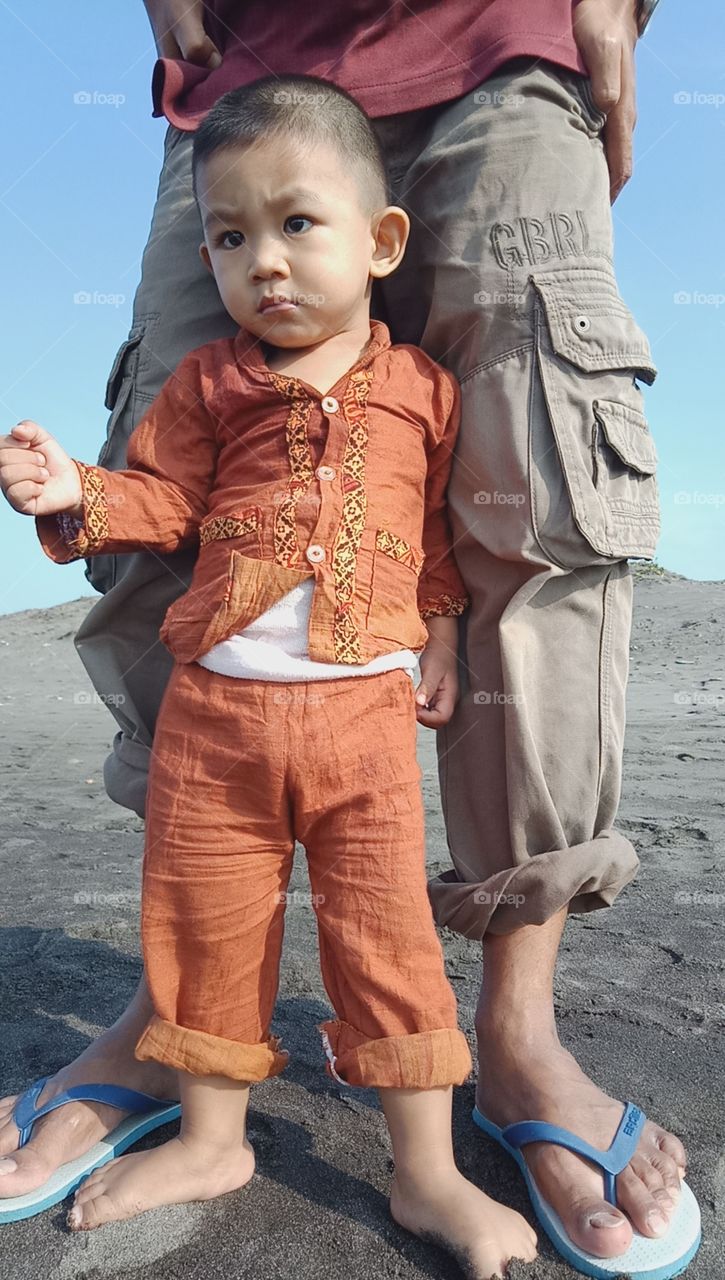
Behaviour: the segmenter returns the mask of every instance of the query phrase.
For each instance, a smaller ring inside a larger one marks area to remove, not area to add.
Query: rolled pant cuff
[[[135,1048],[135,1057],[140,1060],[155,1060],[195,1076],[216,1075],[244,1082],[257,1082],[282,1073],[288,1061],[288,1052],[279,1049],[280,1037],[271,1037],[264,1043],[240,1043],[197,1030],[185,1028],[154,1015],[143,1032]]]
[[[544,923],[565,906],[571,911],[583,913],[611,906],[620,892],[636,876],[639,860],[631,842],[613,827],[585,843],[532,856],[526,862],[499,872],[480,882],[460,880],[455,870],[448,870],[428,882],[428,892],[436,923],[474,940],[482,940],[485,933],[506,934],[526,925]]]
[[[466,1036],[458,1028],[445,1028],[371,1040],[347,1023],[333,1020],[318,1024],[328,1061],[326,1065],[327,1074],[340,1083],[358,1087],[427,1089],[463,1084],[472,1070],[472,1059]]]

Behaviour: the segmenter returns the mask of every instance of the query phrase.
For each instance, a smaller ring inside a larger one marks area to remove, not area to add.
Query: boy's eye
[[[233,249],[240,247],[244,241],[244,237],[242,233],[235,231],[230,231],[223,234],[220,241],[222,247]]]
[[[299,234],[312,225],[311,220],[303,215],[292,215],[285,220],[285,229],[294,234]],[[298,224],[306,224],[306,226],[301,226]]]

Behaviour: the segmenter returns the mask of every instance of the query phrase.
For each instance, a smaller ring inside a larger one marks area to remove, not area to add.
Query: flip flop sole
[[[141,1115],[129,1116],[110,1133],[107,1138],[99,1142],[82,1156],[61,1166],[42,1186],[22,1196],[0,1200],[0,1224],[26,1219],[56,1205],[75,1191],[82,1181],[95,1170],[123,1153],[146,1134],[178,1118],[181,1113],[180,1105],[172,1105]]]
[[[558,1252],[578,1271],[597,1280],[611,1280],[624,1274],[634,1280],[672,1280],[683,1272],[695,1256],[701,1243],[700,1212],[697,1202],[687,1183],[681,1183],[681,1195],[666,1236],[658,1238],[645,1237],[635,1231],[632,1243],[625,1253],[609,1259],[587,1254],[571,1241],[559,1217],[541,1195],[521,1152],[510,1146],[502,1136],[502,1131],[474,1108],[472,1115],[476,1126],[494,1140],[515,1160],[524,1178],[537,1219]]]

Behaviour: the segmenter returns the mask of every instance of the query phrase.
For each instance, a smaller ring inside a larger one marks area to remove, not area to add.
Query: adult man
[[[634,375],[651,382],[655,372],[646,342],[618,295],[612,270],[610,205],[631,174],[635,41],[655,4],[623,0],[447,0],[417,13],[415,4],[298,7],[146,0],[160,55],[154,78],[156,112],[170,120],[159,192],[131,329],[109,379],[107,465],[122,466],[128,434],[186,350],[232,331],[214,287],[195,254],[201,235],[190,187],[191,131],[218,95],[233,84],[273,71],[312,72],[342,83],[375,118],[388,161],[394,199],[409,210],[414,228],[405,264],[377,299],[394,341],[417,343],[457,374],[464,394],[461,439],[450,495],[460,565],[475,600],[462,632],[461,657],[468,688],[439,747],[444,806],[454,870],[431,883],[437,920],[483,942],[485,975],[476,1022],[482,1071],[478,1109],[497,1126],[534,1117],[564,1126],[605,1150],[621,1122],[622,1105],[602,1094],[558,1043],[553,1010],[553,971],[567,911],[608,906],[637,870],[634,849],[613,826],[619,796],[631,591],[627,557],[653,554],[657,503]],[[165,562],[138,556],[94,568],[94,584],[106,591],[77,636],[79,650],[99,690],[125,693],[118,716],[122,729],[106,773],[109,795],[142,813],[146,762],[170,659],[155,638],[163,611],[188,581],[189,556]],[[617,1179],[618,1209],[602,1198],[602,1175],[569,1150],[539,1142],[526,1146],[526,1163],[577,1248],[604,1258],[625,1253],[634,1229],[652,1238],[666,1234],[686,1157],[679,1140],[649,1122],[629,1163]],[[0,1166],[3,1193],[20,1195],[119,1122],[111,1107],[71,1103],[38,1124],[29,1145]],[[148,997],[143,985],[119,1023],[49,1084],[45,1097],[76,1083],[111,1081],[168,1097],[168,1076],[133,1059],[133,1045],[148,1016]],[[10,1123],[0,1130],[0,1154],[14,1151],[18,1136]]]

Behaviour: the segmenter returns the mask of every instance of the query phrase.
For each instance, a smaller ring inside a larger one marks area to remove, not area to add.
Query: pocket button
[[[573,321],[573,326],[576,333],[580,336],[587,334],[591,328],[591,322],[588,316],[581,314],[576,316]]]

